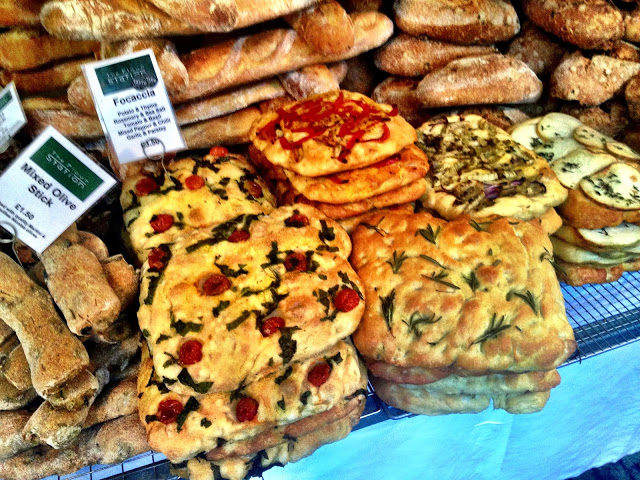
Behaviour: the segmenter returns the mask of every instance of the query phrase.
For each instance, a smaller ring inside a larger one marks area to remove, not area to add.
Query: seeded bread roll
[[[428,108],[480,104],[496,104],[533,103],[539,99],[542,93],[542,83],[528,66],[515,58],[498,54],[476,57],[467,57],[451,61],[448,65],[425,76],[416,89],[416,95],[423,106]],[[505,84],[509,84],[509,88],[504,88]]]

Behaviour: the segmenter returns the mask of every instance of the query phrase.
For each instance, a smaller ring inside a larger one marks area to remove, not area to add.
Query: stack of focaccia
[[[569,190],[568,198],[557,209],[564,223],[552,238],[560,279],[572,285],[581,285],[587,283],[604,283],[618,280],[624,271],[640,270],[640,202],[640,155],[626,145],[587,126],[575,118],[564,114],[553,113],[518,125],[512,131],[514,138],[546,159],[562,184]]]
[[[506,132],[477,115],[452,115],[428,121],[418,128],[418,145],[429,157],[431,168],[427,175],[428,188],[421,200],[425,206],[434,210],[445,219],[453,219],[465,213],[478,222],[503,217],[512,217],[523,220],[540,218],[546,231],[551,232],[560,227],[561,222],[553,207],[563,202],[567,196],[567,192],[543,158],[519,144]]]
[[[276,464],[281,465],[308,455],[320,446],[344,437],[359,420],[366,394],[366,372],[347,337],[356,329],[365,306],[360,281],[347,261],[351,248],[349,237],[336,223],[308,205],[276,208],[266,185],[242,157],[217,150],[219,156],[180,159],[168,165],[166,171],[155,175],[141,171],[124,182],[122,202],[131,243],[143,265],[138,319],[149,349],[138,380],[140,421],[146,426],[149,444],[177,465],[179,473],[189,478],[245,478]]]
[[[514,413],[532,413],[544,407],[550,392],[560,381],[556,368],[576,349],[573,332],[567,320],[561,291],[554,271],[551,242],[539,222],[505,218],[490,222],[477,222],[464,215],[448,222],[426,213],[407,214],[395,212],[377,213],[357,227],[352,236],[353,243],[352,264],[364,284],[367,301],[363,320],[352,338],[373,376],[371,380],[377,395],[389,404],[407,411],[429,415],[476,412],[486,409],[493,399],[493,406]]]
[[[258,164],[267,166],[276,182],[276,191],[282,204],[302,202],[311,204],[331,218],[337,219],[348,231],[372,210],[410,203],[424,194],[426,185],[424,177],[429,168],[427,157],[414,145],[416,138],[415,130],[391,106],[378,104],[363,95],[346,91],[335,91],[292,103],[262,117],[253,127],[251,137],[253,145],[252,156]]]

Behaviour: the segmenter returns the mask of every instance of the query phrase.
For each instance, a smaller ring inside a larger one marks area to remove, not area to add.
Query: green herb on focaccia
[[[506,298],[507,301],[511,301],[514,296],[522,300],[532,309],[534,313],[538,314],[538,306],[535,298],[532,293],[528,289],[525,293],[521,293],[514,290],[512,290],[507,293]]]
[[[404,251],[399,254],[395,250],[393,253],[392,260],[385,262],[390,265],[393,273],[395,274],[399,273],[399,271],[403,263],[409,258]]]
[[[511,325],[507,323],[504,315],[497,319],[497,314],[493,313],[490,323],[489,327],[485,331],[473,344],[480,344],[491,338],[497,337],[500,332],[509,328]]]
[[[381,304],[381,312],[386,324],[389,331],[392,331],[391,327],[393,320],[394,311],[395,305],[395,288],[386,296],[380,296]]]
[[[410,332],[418,339],[422,336],[423,330],[420,328],[425,325],[434,324],[441,320],[443,318],[440,316],[436,317],[435,313],[427,314],[423,314],[419,312],[413,312],[408,320],[402,320],[408,327]]]
[[[435,272],[430,275],[432,276],[420,275],[424,278],[441,284],[453,289],[458,290],[461,288],[445,279],[449,276],[444,270],[436,274]]]
[[[189,414],[190,413],[198,410],[200,406],[199,402],[193,397],[190,397],[186,404],[184,406],[181,412],[177,415],[176,421],[177,431],[180,432]]]
[[[193,379],[186,368],[183,368],[178,376],[178,381],[184,385],[189,387],[198,393],[202,394],[206,394],[210,389],[214,382],[204,382],[196,383]]]
[[[429,223],[426,228],[422,229],[418,229],[415,235],[419,235],[431,243],[437,246],[437,238],[441,231],[441,227],[439,225],[435,231]]]

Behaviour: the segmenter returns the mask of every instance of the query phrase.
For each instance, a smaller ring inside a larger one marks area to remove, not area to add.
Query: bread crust
[[[519,31],[520,25],[516,11],[508,1],[498,0],[481,0],[471,1],[457,0],[452,2],[443,0],[397,0],[394,4],[395,21],[400,29],[412,35],[426,35],[431,38],[450,42],[467,44],[472,43],[488,44],[507,40],[514,36]]]
[[[262,116],[260,110],[255,107],[251,106],[241,110],[222,116],[183,126],[181,131],[184,139],[187,145],[188,149],[195,149],[210,148],[217,145],[235,145],[249,143],[251,126]]]
[[[623,222],[635,223],[640,222],[640,210],[618,210],[601,205],[585,195],[580,188],[569,190],[567,200],[556,208],[558,212],[563,218],[565,223],[576,228],[594,229],[617,226]]]
[[[515,58],[498,54],[459,58],[448,63],[445,67],[427,74],[416,87],[416,96],[423,106],[429,108],[479,104],[535,103],[542,95],[542,83],[535,74],[526,64]],[[507,89],[503,88],[506,81],[511,86]]]
[[[334,76],[326,65],[321,64],[302,67],[301,69],[278,75],[280,81],[287,93],[297,100],[300,100],[318,94],[340,90],[339,80]]]
[[[0,70],[0,83],[4,86],[14,80],[18,92],[22,94],[39,94],[47,92],[55,92],[61,89],[68,87],[75,78],[82,74],[82,65],[94,61],[93,57],[82,57],[84,58],[70,60],[48,67],[38,70],[19,72],[11,72],[4,70]]]
[[[524,10],[528,18],[544,30],[557,36],[563,40],[585,49],[595,49],[609,41],[622,39],[624,32],[624,24],[622,15],[619,9],[606,0],[523,0]]]
[[[605,267],[604,266],[580,265],[557,260],[558,268],[558,276],[559,280],[569,285],[576,287],[582,286],[588,284],[601,284],[614,282],[620,279],[625,271],[636,271],[640,270],[640,260],[636,260],[632,262],[627,262],[623,264]]]
[[[523,26],[522,31],[510,44],[507,53],[528,65],[536,75],[550,75],[562,58],[566,51],[562,44],[530,22],[526,22]]]
[[[44,0],[0,0],[0,26],[4,27],[23,26],[38,26],[40,23],[39,13]]]

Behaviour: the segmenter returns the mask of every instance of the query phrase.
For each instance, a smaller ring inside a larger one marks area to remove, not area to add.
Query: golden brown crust
[[[84,58],[70,60],[48,67],[42,69],[22,72],[11,72],[4,70],[0,70],[0,84],[4,86],[14,80],[18,92],[22,94],[38,94],[48,92],[53,92],[68,87],[75,78],[82,74],[82,65],[94,60],[93,57],[82,57]]]
[[[392,156],[416,140],[416,131],[387,105],[379,104],[360,94],[341,90],[311,97],[303,101],[292,103],[282,110],[264,115],[252,128],[251,139],[253,146],[262,152],[269,162],[308,177],[316,177],[366,167]],[[323,104],[323,115],[300,117],[315,104]],[[305,140],[309,133],[300,133],[300,129],[321,132]]]
[[[531,69],[523,62],[513,57],[497,54],[490,54],[481,56],[459,58],[450,62],[444,67],[427,74],[421,81],[416,90],[416,96],[423,106],[428,108],[481,104],[535,103],[542,95],[542,83]],[[504,82],[509,82],[510,88],[503,88]]]
[[[26,70],[36,68],[56,60],[60,60],[78,56],[85,56],[97,50],[99,46],[97,42],[73,42],[48,35],[37,28],[16,28],[0,34],[0,66],[8,71]]]
[[[583,105],[598,105],[610,99],[616,94],[621,91],[627,81],[640,72],[640,63],[615,58],[603,55],[596,55],[591,58],[586,58],[578,51],[568,55],[562,60],[553,73],[550,80],[551,93],[554,97],[566,100],[574,100]]]
[[[432,115],[426,109],[422,107],[416,93],[416,89],[421,79],[390,76],[377,85],[372,93],[372,99],[377,102],[389,104],[397,106],[399,114],[409,122],[412,126],[418,126],[428,120]]]
[[[508,40],[519,31],[520,25],[516,11],[508,1],[496,0],[480,0],[472,2],[456,0],[452,2],[443,0],[399,0],[394,3],[395,22],[401,30],[413,35],[426,35],[431,38],[458,43],[491,43]]]
[[[131,376],[121,381],[109,384],[106,388],[97,398],[89,410],[82,426],[83,429],[123,416],[136,414],[138,401],[137,396],[137,380],[136,376]]]
[[[581,286],[587,284],[601,284],[614,282],[620,278],[625,271],[622,265],[618,265],[606,267],[600,267],[585,265],[570,264],[561,260],[556,260],[558,267],[558,277],[560,281],[572,286]]]
[[[25,26],[40,26],[40,21],[39,13],[44,0],[0,0],[0,26],[4,27]]]
[[[138,276],[133,266],[127,263],[123,256],[119,254],[108,258],[101,262],[102,266],[107,282],[120,301],[120,312],[124,311],[136,298],[138,294]]]
[[[523,26],[522,31],[510,44],[507,54],[516,58],[527,64],[536,75],[549,75],[556,67],[567,50],[555,39],[536,27],[533,23],[527,22]]]
[[[325,64],[318,64],[304,67],[300,69],[279,75],[278,78],[287,93],[297,100],[301,100],[314,95],[335,91],[340,89],[339,80]],[[345,68],[344,73],[347,73]]]
[[[640,222],[640,210],[619,210],[601,205],[594,201],[583,193],[581,189],[570,189],[567,200],[556,208],[558,212],[563,218],[566,224],[578,228],[595,229],[620,225],[623,221],[631,223]]]
[[[260,112],[258,108],[254,107],[248,107],[233,113],[188,125],[182,127],[182,135],[187,145],[188,149],[196,149],[209,148],[218,145],[228,145],[226,146],[248,143],[250,138],[250,131],[252,126],[260,117]]]
[[[430,72],[443,67],[453,60],[458,58],[496,53],[496,49],[492,46],[460,45],[431,39],[427,37],[418,37],[401,33],[376,50],[375,55],[375,65],[380,69],[394,75],[406,77],[421,77]]]
[[[357,226],[364,221],[370,216],[380,211],[381,210],[373,210],[362,214],[338,220],[338,223],[350,234],[354,231]],[[410,204],[404,204],[393,206],[383,210],[397,211],[401,211],[407,213],[414,213],[414,208],[413,204],[409,203]]]
[[[286,169],[285,174],[296,190],[312,201],[334,204],[341,204],[358,202],[403,187],[424,177],[429,169],[428,159],[420,149],[412,144],[404,149],[391,159],[386,159],[378,164],[360,169],[351,170],[327,177],[304,177]]]
[[[605,0],[524,0],[523,5],[527,17],[542,29],[559,37],[563,40],[585,49],[594,49],[609,41],[621,39],[624,33],[624,24],[621,12],[613,5]]]
[[[22,436],[22,430],[31,416],[31,412],[22,410],[16,411],[8,411],[0,413],[0,461],[5,460],[17,454],[34,446],[35,444],[25,441]]]
[[[11,352],[2,364],[2,372],[7,380],[19,391],[23,392],[33,388],[31,380],[29,365],[21,345],[17,345]]]
[[[358,349],[366,358],[400,366],[420,366],[428,368],[452,367],[471,372],[522,372],[555,368],[576,349],[572,330],[566,318],[562,296],[551,261],[551,244],[540,223],[502,219],[492,222],[477,223],[464,216],[449,222],[435,218],[427,213],[409,215],[386,213],[369,217],[368,226],[361,224],[352,235],[354,246],[351,261],[364,283],[367,302],[363,319],[353,338]]]
[[[636,6],[633,10],[629,11],[625,11],[623,14],[625,31],[624,35],[624,39],[631,42],[636,42],[640,41],[640,7]]]
[[[105,136],[98,118],[75,109],[65,100],[61,99],[50,99],[47,97],[31,97],[26,99],[23,105],[28,122],[28,127],[32,135],[35,136],[42,132],[49,125],[53,126],[61,133],[66,136],[77,139],[93,139]]]

